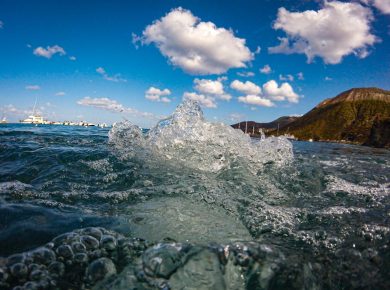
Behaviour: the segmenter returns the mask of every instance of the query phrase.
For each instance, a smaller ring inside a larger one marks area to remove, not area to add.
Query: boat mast
[[[37,96],[35,102],[33,109],[33,116],[35,116],[35,110],[37,102]]]

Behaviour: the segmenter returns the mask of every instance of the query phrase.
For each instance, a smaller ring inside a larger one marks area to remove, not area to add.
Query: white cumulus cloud
[[[268,74],[272,72],[272,71],[271,67],[267,64],[265,65],[264,66],[264,67],[259,70],[260,72],[264,74]]]
[[[38,85],[28,85],[24,88],[27,90],[34,90],[32,91],[36,90],[40,90],[40,86]]]
[[[194,87],[198,92],[218,99],[227,101],[231,99],[231,96],[224,91],[224,86],[222,82],[224,80],[226,80],[226,78],[220,78],[216,80],[202,79],[195,79],[194,82],[195,86]]]
[[[196,101],[202,106],[209,108],[216,108],[217,106],[217,105],[214,99],[208,96],[206,96],[202,94],[198,94],[194,92],[185,92],[183,95],[183,99],[189,99],[195,101]]]
[[[116,101],[109,98],[104,97],[100,98],[92,98],[88,96],[76,102],[78,103],[77,104],[86,106],[90,106],[110,111],[121,112],[125,110],[124,106]]]
[[[1,107],[0,108],[0,112],[7,117],[10,116],[15,119],[18,118],[18,119],[22,119],[26,118],[26,116],[33,114],[33,113],[43,115],[46,117],[51,118],[56,118],[56,113],[51,109],[56,106],[54,106],[50,103],[49,102],[44,105],[37,106],[33,110],[33,106],[27,109],[23,108],[19,108],[15,106],[12,104],[5,105]]]
[[[390,1],[388,0],[362,0],[360,1],[368,5],[372,5],[380,11],[381,13],[386,14],[390,14]]]
[[[247,96],[242,96],[238,97],[238,101],[244,103],[254,105],[268,107],[272,107],[276,105],[270,100],[257,95],[245,95]]]
[[[57,45],[53,45],[55,46],[48,46],[45,48],[44,48],[40,46],[34,49],[33,54],[39,56],[44,57],[50,59],[53,55],[57,54],[61,55],[65,55],[66,54],[65,50],[61,47]]]
[[[295,93],[293,89],[289,83],[282,83],[279,87],[275,80],[271,80],[269,81],[263,85],[263,90],[264,96],[265,96],[270,99],[276,101],[282,101],[286,100],[289,102],[294,103],[298,103],[299,99],[299,95]]]
[[[183,95],[183,99],[190,99],[199,102],[200,105],[209,108],[217,108],[217,100],[228,101],[231,99],[231,95],[225,92],[224,87],[223,81],[225,81],[228,79],[225,77],[221,77],[215,80],[205,79],[194,79],[194,88],[197,92],[185,92]]]
[[[234,80],[230,85],[231,88],[235,90],[243,93],[249,95],[256,95],[261,94],[261,88],[252,82],[248,81],[244,82],[242,82],[238,80]]]
[[[294,92],[293,88],[289,83],[285,82],[279,86],[275,80],[268,81],[267,83],[263,84],[262,88],[255,84],[249,81],[243,82],[236,80],[231,83],[230,87],[246,95],[238,97],[238,101],[243,103],[260,106],[271,107],[275,106],[275,103],[272,101],[287,101],[291,103],[299,103],[300,96]]]
[[[285,75],[285,76],[280,74],[279,76],[279,80],[284,81],[294,81],[294,76],[293,76],[290,74]]]
[[[143,117],[151,119],[159,119],[154,114],[147,112],[143,112],[139,111],[136,109],[124,106],[115,100],[106,97],[96,98],[92,98],[88,96],[84,97],[84,98],[77,101],[77,104],[85,106],[88,106],[113,112],[118,112],[125,113],[136,116],[141,117]]]
[[[243,72],[237,72],[237,75],[243,77],[251,77],[255,76],[255,73],[250,71],[246,72],[245,71]]]
[[[341,62],[343,57],[352,54],[364,59],[368,54],[368,48],[374,44],[377,39],[370,31],[370,24],[373,19],[371,10],[357,3],[353,2],[352,3],[335,1],[330,2],[325,1],[323,7],[317,11],[309,10],[302,12],[291,12],[283,8],[279,8],[278,15],[273,27],[275,29],[282,29],[287,35],[287,37],[279,38],[281,42],[278,46],[268,48],[270,53],[279,53],[290,54],[294,53],[305,54],[309,63],[317,56],[322,58],[326,64],[336,64]]]
[[[3,115],[21,116],[23,116],[28,115],[32,113],[32,110],[26,110],[15,107],[13,104],[7,104],[9,105],[5,105],[1,107],[0,106],[0,111],[1,111]]]
[[[96,70],[96,72],[100,74],[105,80],[115,82],[127,82],[127,80],[123,78],[122,78],[120,74],[116,74],[112,76],[108,75],[104,68],[102,67],[98,67]]]
[[[217,80],[199,79],[195,79],[194,81],[196,90],[202,93],[208,94],[212,94],[219,95],[224,93],[223,85],[222,82],[221,82]]]
[[[374,6],[384,14],[390,14],[390,1],[388,0],[374,0],[373,3]]]
[[[171,64],[179,67],[189,74],[197,75],[220,74],[225,72],[231,68],[239,68],[246,67],[245,63],[253,59],[253,55],[246,45],[245,39],[235,37],[232,30],[217,27],[213,22],[203,22],[189,11],[182,8],[173,9],[173,10],[163,17],[145,28],[142,38],[132,36],[134,41],[146,44],[154,43],[158,48],[162,54],[168,58]]]
[[[150,87],[145,93],[145,98],[152,101],[160,102],[164,102],[166,103],[171,102],[171,98],[170,100],[167,96],[171,94],[171,92],[169,89],[165,89],[161,90],[159,89],[154,87]]]

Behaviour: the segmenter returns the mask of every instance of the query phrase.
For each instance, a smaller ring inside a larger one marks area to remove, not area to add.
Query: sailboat
[[[0,120],[0,124],[7,124],[7,120],[6,117],[3,117],[1,121]]]
[[[33,114],[31,115],[27,118],[23,120],[20,120],[20,123],[27,124],[45,124],[45,122],[42,116],[41,116],[37,113],[35,113],[35,110],[37,102],[37,98],[36,98],[33,110]]]

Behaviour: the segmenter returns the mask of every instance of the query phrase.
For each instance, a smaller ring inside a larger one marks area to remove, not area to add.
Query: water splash
[[[218,172],[225,169],[230,169],[244,164],[254,174],[266,164],[272,163],[281,167],[291,160],[293,156],[291,143],[286,138],[280,137],[263,138],[255,141],[241,131],[220,123],[210,123],[205,120],[200,106],[194,101],[186,100],[176,108],[175,112],[169,117],[161,121],[144,135],[140,128],[127,122],[118,123],[112,129],[109,134],[110,143],[125,156],[148,162],[158,160],[162,162],[168,162],[172,165],[184,167],[207,172]]]

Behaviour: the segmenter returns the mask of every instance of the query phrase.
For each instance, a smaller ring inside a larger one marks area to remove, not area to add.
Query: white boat
[[[45,122],[45,121],[42,116],[34,114],[32,115],[31,115],[27,118],[23,120],[20,120],[20,123],[27,124],[44,124]]]
[[[27,124],[47,124],[48,122],[41,116],[37,113],[35,113],[36,103],[37,105],[37,99],[36,99],[33,110],[33,114],[31,115],[27,118],[23,120],[20,120],[20,123]]]
[[[7,124],[6,116],[5,118],[4,116],[0,122],[0,124]]]

